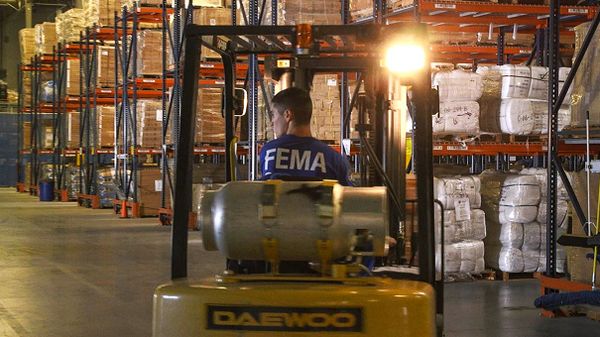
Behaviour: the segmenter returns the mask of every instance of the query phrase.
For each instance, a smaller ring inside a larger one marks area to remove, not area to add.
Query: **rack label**
[[[154,181],[155,187],[155,191],[158,192],[162,192],[163,188],[163,184],[162,180],[156,180]]]
[[[434,8],[439,9],[456,9],[456,5],[454,4],[448,4],[440,3],[436,3],[435,5],[434,3]]]
[[[448,146],[446,147],[447,151],[464,151],[468,150],[468,146]]]
[[[443,146],[439,145],[435,145],[437,146],[433,146],[433,150],[436,151],[441,151],[443,150]]]
[[[156,83],[156,80],[152,79],[143,79],[142,82],[145,83]]]
[[[337,80],[335,79],[328,79],[327,82],[327,86],[337,86]]]
[[[200,67],[203,68],[213,68],[215,67],[214,64],[201,63]]]
[[[576,8],[569,8],[568,11],[569,14],[587,14],[589,13],[588,9]]]

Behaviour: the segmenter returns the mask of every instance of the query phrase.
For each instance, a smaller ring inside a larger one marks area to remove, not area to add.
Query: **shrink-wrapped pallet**
[[[115,48],[112,46],[98,46],[97,59],[97,87],[103,87],[114,88],[115,84],[115,63],[116,59]],[[117,71],[119,78],[119,83],[122,77],[121,75],[122,71]]]
[[[358,21],[362,19],[371,18],[373,15],[373,6],[374,2],[370,0],[349,0],[349,8],[350,18],[352,22]],[[388,3],[389,6],[389,0]]]
[[[439,108],[439,114],[432,117],[433,131],[435,133],[462,133],[475,134],[479,133],[479,104],[474,101],[451,101],[447,102],[441,102]]]
[[[595,126],[600,125],[600,81],[597,80],[600,78],[600,68],[597,63],[600,58],[600,34],[596,28],[590,44],[585,53],[578,70],[575,75],[572,87],[571,103],[572,121],[571,125],[575,127],[584,127],[586,123],[586,112],[589,111],[590,125]],[[577,55],[590,28],[592,23],[588,22],[575,27],[575,51],[574,55]]]
[[[156,52],[162,50],[162,31],[145,29],[147,30],[140,30],[137,34],[137,75],[161,75],[163,71],[162,58]],[[167,53],[170,49],[172,48],[167,48]]]
[[[456,220],[456,212],[453,210],[447,210],[443,211],[443,217],[444,243],[450,243],[466,240],[482,240],[485,238],[486,234],[485,213],[479,209],[471,209],[469,218],[464,220]],[[435,228],[436,233],[440,233],[442,227],[441,214],[437,210],[434,214],[436,230]],[[440,237],[437,236],[438,242]]]
[[[102,167],[97,170],[97,194],[100,200],[100,204],[102,208],[109,207],[113,207],[113,200],[117,197],[118,189],[116,184],[114,180],[115,172],[114,167]]]
[[[341,4],[340,0],[310,0],[304,1],[282,0],[278,2],[278,25],[294,25],[304,23],[309,23],[315,25],[336,25],[341,24]]]
[[[502,75],[497,67],[489,67],[481,66],[477,68],[477,73],[481,75],[482,81],[482,95],[478,102],[480,110],[479,119],[479,123],[480,131],[484,132],[499,133],[502,131],[500,125],[499,116],[501,101],[502,79]]]
[[[35,40],[35,28],[24,28],[19,31],[19,39],[21,62],[23,64],[31,64],[31,59],[35,54],[35,49],[36,45]]]
[[[453,210],[458,203],[459,205],[461,200],[467,199],[471,208],[479,208],[481,205],[481,196],[480,192],[481,184],[479,177],[475,176],[460,176],[458,177],[446,177],[440,178],[434,177],[434,198],[441,201],[445,210]]]
[[[443,71],[435,73],[432,80],[432,86],[437,87],[439,91],[439,96],[440,102],[473,101],[478,100],[482,94],[483,84],[481,75],[470,71],[458,70],[451,71]]]
[[[79,96],[81,95],[80,88],[81,90],[80,75],[80,60],[76,58],[68,59],[66,65],[66,91],[67,95]]]
[[[162,141],[162,121],[163,117],[162,102],[161,100],[148,100],[144,99],[137,101],[137,144],[142,147],[153,148],[160,148]]]
[[[158,209],[162,207],[162,193],[163,187],[162,174],[159,167],[154,167],[150,168],[144,168],[138,171],[138,199],[141,205],[141,216],[151,216],[158,215]],[[170,205],[170,200],[167,199],[168,194],[167,192],[165,203],[165,205]]]
[[[96,25],[100,27],[114,27],[114,13],[117,12],[120,17],[121,13],[121,9],[122,1],[118,0],[85,0],[83,3],[83,7],[85,15],[85,24],[89,27]],[[128,5],[128,8],[132,8],[134,3],[126,3],[123,5]]]
[[[68,112],[66,117],[67,119],[67,140],[66,138],[68,148],[80,148],[80,112]]]
[[[105,106],[99,105],[101,106],[97,106],[96,110],[98,122],[98,147],[113,147],[115,144],[115,106]]]
[[[326,141],[339,141],[340,137],[340,105],[339,90],[337,78],[337,74],[318,74],[314,76],[313,85],[311,92],[311,96],[313,104],[313,109],[311,121],[311,129],[315,138]]]
[[[69,165],[65,166],[63,173],[64,185],[67,192],[68,198],[71,200],[76,200],[77,196],[80,191],[80,185],[81,179],[80,168],[74,165]]]
[[[225,8],[216,8],[204,7],[194,9],[193,16],[194,24],[201,25],[208,25],[212,26],[219,25],[232,25],[231,9]],[[201,49],[201,54],[202,58],[215,58],[220,59],[220,55],[214,51],[208,48],[203,46]],[[241,21],[241,15],[237,15],[238,21],[238,25]],[[172,55],[168,57],[172,60]]]
[[[56,35],[59,42],[72,42],[80,40],[80,32],[85,30],[86,24],[86,18],[84,9],[74,8],[67,11],[56,16]]]
[[[211,144],[216,143],[223,143],[225,140],[225,121],[222,115],[221,107],[222,95],[222,88],[202,88],[198,90],[196,129],[195,143],[207,143]]]
[[[531,82],[531,72],[529,67],[516,65],[504,65],[499,68],[502,75],[502,98],[528,98]]]
[[[45,22],[40,24],[35,25],[35,39],[36,53],[41,54],[49,54],[53,53],[53,47],[57,44],[56,30],[55,23]]]

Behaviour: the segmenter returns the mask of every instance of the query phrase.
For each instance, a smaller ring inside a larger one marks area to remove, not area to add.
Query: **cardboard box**
[[[161,208],[162,191],[164,187],[162,181],[162,175],[159,167],[153,167],[151,168],[144,168],[138,171],[138,199],[141,205],[141,216],[154,216],[158,215],[158,209]],[[171,204],[170,197],[170,190],[167,185],[165,199],[165,206],[169,206]]]
[[[206,7],[202,8],[195,8],[193,11],[193,20],[194,24],[201,25],[209,25],[213,26],[218,25],[232,25],[231,14],[231,9],[227,8],[209,8]],[[220,58],[219,54],[205,47],[202,47],[201,52],[202,58]],[[238,25],[241,21],[241,15],[238,15]]]
[[[23,149],[27,149],[31,148],[31,122],[24,122],[23,125],[23,131],[22,138],[23,136],[22,142],[23,146],[22,147]]]

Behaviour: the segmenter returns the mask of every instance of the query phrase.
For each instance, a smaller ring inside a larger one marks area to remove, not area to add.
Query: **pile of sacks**
[[[521,135],[547,134],[548,110],[548,83],[549,73],[547,67],[532,67],[517,65],[504,65],[498,68],[502,76],[501,94],[502,100],[499,113],[499,120],[501,131],[508,134]],[[558,125],[559,131],[569,125],[571,120],[571,113],[568,105],[563,105],[558,112]],[[570,71],[569,67],[560,67],[559,72],[559,93]],[[570,87],[568,92],[566,97],[570,97]]]
[[[444,252],[444,273],[449,274],[462,273],[471,274],[482,273],[485,267],[484,256],[484,244],[482,240],[486,237],[485,213],[480,209],[481,203],[481,196],[480,192],[481,184],[478,176],[459,176],[455,177],[448,177],[434,178],[434,198],[440,201],[443,205],[443,210],[436,206],[434,215],[436,246],[436,271],[441,273],[441,249],[443,244]]]
[[[545,249],[546,224],[542,225],[538,222],[539,212],[539,207],[542,197],[540,185],[536,175],[508,174],[492,171],[486,171],[481,174],[482,190],[482,208],[486,212],[487,234],[485,241],[485,264],[500,271],[513,273],[545,271]]]
[[[470,71],[460,70],[454,70],[450,71],[440,71],[434,74],[432,80],[432,86],[438,88],[440,101],[439,110],[439,114],[433,116],[433,133],[457,133],[478,134],[480,129],[479,126],[479,116],[480,114],[479,105],[477,101],[482,95],[483,84],[481,75]]]

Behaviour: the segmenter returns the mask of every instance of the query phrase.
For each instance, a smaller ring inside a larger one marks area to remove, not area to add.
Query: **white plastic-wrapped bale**
[[[549,73],[547,67],[540,67],[532,66],[531,69],[531,84],[529,94],[529,98],[543,100],[548,100],[548,87]],[[558,90],[561,91],[567,77],[570,71],[571,67],[560,67],[558,72],[559,82],[559,86]],[[571,94],[571,86],[567,92],[565,102],[563,103],[569,104],[569,98]]]
[[[535,176],[537,180],[540,187],[542,197],[545,197],[547,193],[547,169],[543,168],[525,168],[521,170],[520,174],[525,175],[531,175]],[[569,199],[569,197],[563,182],[559,176],[557,183],[557,195],[558,199],[567,200]],[[569,172],[565,172],[569,181],[573,182],[572,174]]]
[[[527,98],[529,94],[531,81],[531,72],[529,67],[516,65],[504,65],[499,68],[502,75],[502,98]]]
[[[519,135],[547,134],[547,125],[548,103],[547,101],[528,99],[520,99],[515,98],[511,99],[503,99],[500,108],[500,113],[499,118],[502,132],[510,134]],[[569,125],[571,116],[569,108],[561,107],[558,113],[558,127],[559,131]]]
[[[568,223],[567,215],[568,209],[568,202],[563,199],[557,199],[556,215],[557,223],[558,227],[567,227]],[[547,200],[543,198],[538,206],[538,213],[536,221],[542,224],[547,223]]]
[[[505,272],[516,273],[523,272],[524,268],[523,254],[521,250],[517,248],[499,246],[485,245],[485,261],[488,266]]]
[[[470,208],[481,208],[481,196],[480,192],[481,184],[479,177],[475,176],[460,176],[458,177],[448,177],[438,178],[434,177],[434,198],[441,201],[445,210],[453,210],[459,199],[468,198],[469,202]]]
[[[444,243],[448,243],[457,242],[465,240],[483,240],[486,236],[485,213],[479,209],[471,209],[469,219],[460,221],[456,221],[456,212],[453,210],[445,210],[443,214]],[[437,233],[441,233],[442,222],[440,211],[434,213],[435,223],[435,232]],[[436,234],[436,242],[440,242],[440,235]]]
[[[433,133],[439,133],[445,132],[450,133],[460,133],[479,134],[479,104],[474,101],[450,101],[448,102],[441,102],[439,106],[439,114],[433,116]]]
[[[481,97],[483,88],[481,75],[470,71],[456,70],[451,71],[441,71],[433,74],[432,85],[438,88],[439,94],[440,102],[461,101],[476,101]]]
[[[535,176],[513,175],[506,178],[502,186],[501,197],[499,201],[499,216],[498,221],[501,223],[513,222],[526,223],[533,222],[537,217],[537,206],[540,200],[540,189]]]
[[[482,265],[480,261],[484,260],[484,245],[482,241],[462,241],[457,243],[453,244],[460,253],[460,264],[459,271],[462,273],[479,273],[483,272],[483,269],[480,269]]]

